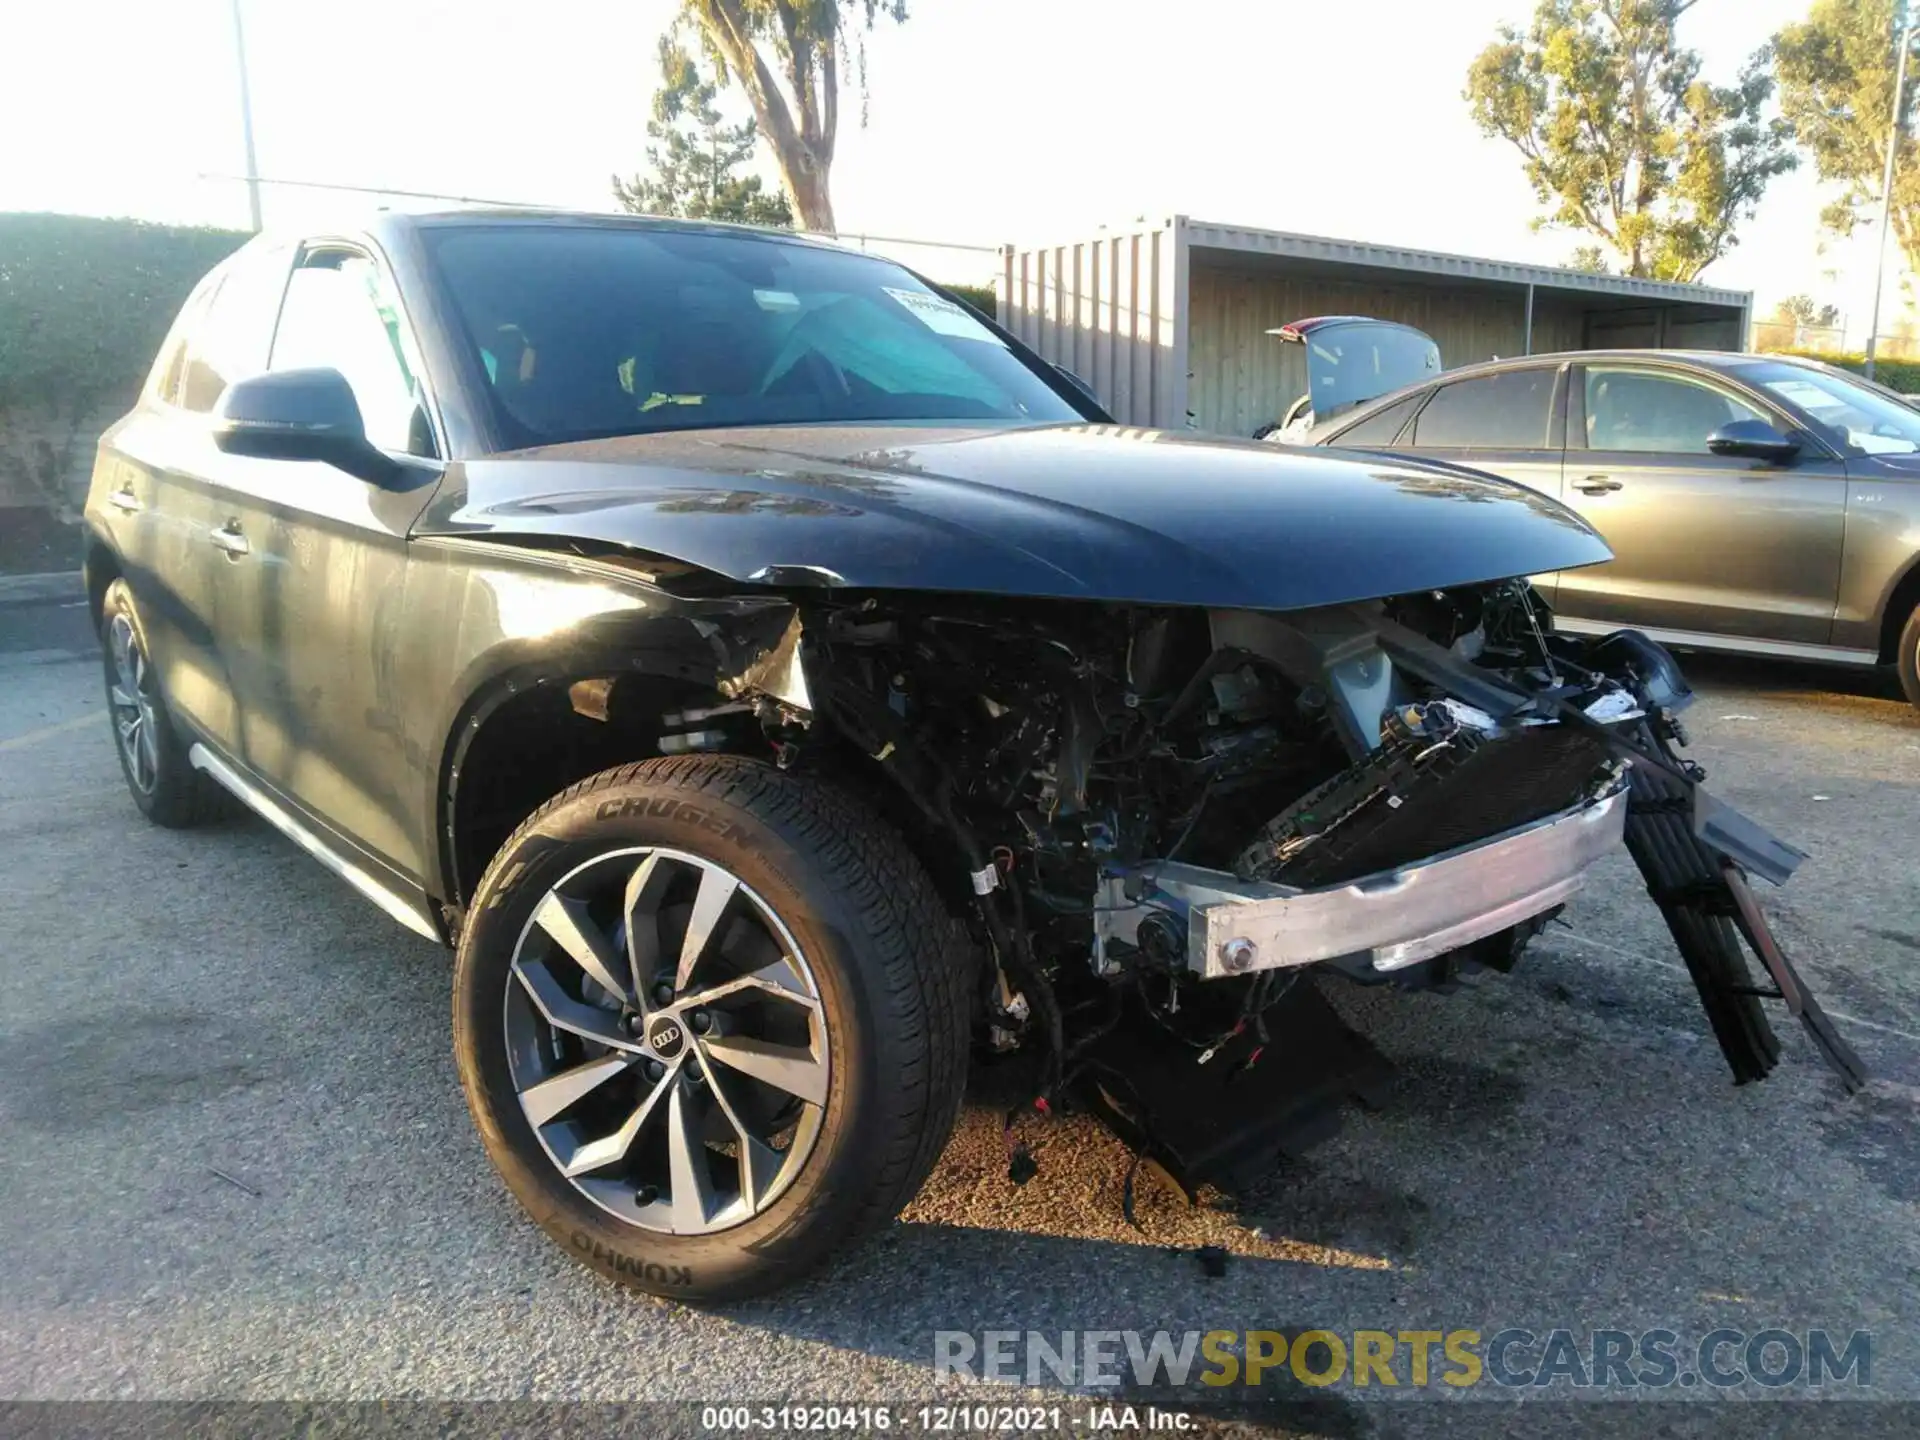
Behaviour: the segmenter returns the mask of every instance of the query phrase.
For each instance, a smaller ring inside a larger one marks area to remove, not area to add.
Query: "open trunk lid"
[[[1300,344],[1306,349],[1309,392],[1293,403],[1276,438],[1288,443],[1302,443],[1313,426],[1380,396],[1438,374],[1442,367],[1437,343],[1425,333],[1411,326],[1359,316],[1323,316],[1299,320],[1269,331],[1285,344]]]

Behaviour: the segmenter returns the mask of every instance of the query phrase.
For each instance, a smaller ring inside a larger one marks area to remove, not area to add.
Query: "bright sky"
[[[833,181],[842,230],[988,244],[1083,237],[1102,224],[1182,212],[1218,221],[1560,264],[1580,237],[1528,229],[1535,208],[1514,152],[1474,130],[1460,94],[1469,62],[1503,20],[1525,23],[1532,0],[912,0],[912,19],[869,38],[869,126],[848,106]],[[608,175],[643,165],[657,37],[677,0],[243,0],[261,175],[599,208],[609,207]],[[244,225],[243,187],[198,177],[244,171],[229,0],[94,0],[56,5],[1,0],[11,55],[0,110],[0,206]],[[1702,278],[1757,293],[1757,310],[1796,290],[1839,305],[1861,335],[1871,298],[1873,242],[1822,239],[1819,188],[1808,170],[1776,182],[1740,246]],[[1724,80],[1782,23],[1804,15],[1809,0],[1701,0],[1680,31]],[[268,186],[267,222],[301,225],[366,201]],[[942,280],[985,279],[991,258],[900,252]]]

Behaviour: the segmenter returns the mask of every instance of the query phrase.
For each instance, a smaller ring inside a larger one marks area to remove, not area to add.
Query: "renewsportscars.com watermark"
[[[1574,1388],[1870,1386],[1873,1342],[1870,1331],[1716,1329],[1691,1339],[1669,1329],[1506,1330],[1205,1331],[937,1331],[934,1336],[934,1376],[1020,1384],[1089,1387],[1242,1387],[1294,1383],[1307,1386]]]

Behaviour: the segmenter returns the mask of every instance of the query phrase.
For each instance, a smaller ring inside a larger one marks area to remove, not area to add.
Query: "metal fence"
[[[1915,360],[1920,358],[1920,335],[1907,331],[1877,337],[1875,348],[1877,357],[1883,359]]]
[[[1864,349],[1864,336],[1849,337],[1845,324],[1825,326],[1796,324],[1785,320],[1754,320],[1751,329],[1751,349],[1761,352],[1807,351],[1825,354],[1860,354]],[[1920,360],[1920,333],[1903,324],[1894,332],[1878,335],[1875,345],[1876,356],[1881,359]]]
[[[1846,348],[1845,325],[1833,326],[1803,325],[1791,321],[1773,319],[1753,321],[1751,328],[1752,350],[1764,352],[1811,350],[1826,352],[1843,352]]]

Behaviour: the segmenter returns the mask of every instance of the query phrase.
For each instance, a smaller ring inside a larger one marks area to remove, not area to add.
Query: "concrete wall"
[[[0,507],[37,506],[77,513],[91,475],[98,436],[126,412],[129,402],[117,401],[78,421],[30,408],[10,409],[0,418]],[[52,474],[47,468],[51,456]]]
[[[77,567],[80,541],[76,524],[93,468],[99,435],[127,410],[124,400],[102,408],[95,414],[75,420],[25,405],[0,409],[0,574],[69,569]]]

